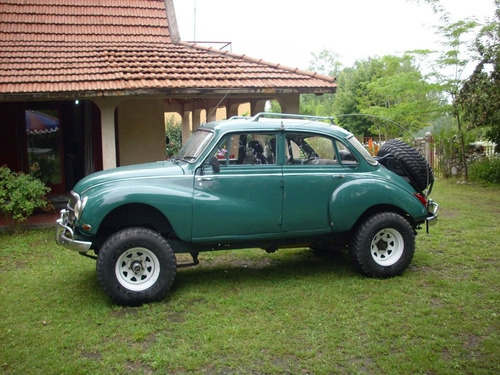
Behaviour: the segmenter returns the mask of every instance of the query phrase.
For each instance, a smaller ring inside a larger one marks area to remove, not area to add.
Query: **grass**
[[[136,308],[113,306],[97,284],[94,261],[55,246],[51,230],[0,235],[0,374],[366,374],[500,374],[499,336],[500,292],[499,252],[500,248],[500,187],[463,185],[439,180],[432,195],[441,205],[439,222],[427,236],[422,230],[417,237],[417,250],[413,263],[403,276],[386,280],[365,278],[355,273],[346,254],[340,253],[320,258],[308,249],[280,250],[272,255],[259,250],[202,253],[199,267],[180,269],[173,289],[165,301]]]

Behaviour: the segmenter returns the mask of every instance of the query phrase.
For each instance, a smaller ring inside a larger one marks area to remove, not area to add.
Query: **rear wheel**
[[[350,253],[356,267],[365,275],[379,277],[390,277],[399,275],[405,271],[411,262],[415,249],[415,237],[414,232],[411,226],[405,218],[395,213],[389,212],[383,212],[371,216],[360,225],[354,234],[353,240],[350,247]]]
[[[110,236],[100,249],[97,262],[97,276],[103,290],[114,302],[124,305],[136,305],[161,300],[169,290],[175,278],[176,272],[176,258],[168,242],[158,233],[149,229],[136,227],[124,229]]]

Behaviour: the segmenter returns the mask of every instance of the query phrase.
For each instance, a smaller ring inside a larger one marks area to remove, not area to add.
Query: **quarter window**
[[[347,166],[351,165],[356,165],[358,164],[358,160],[356,158],[352,153],[345,145],[338,141],[335,141],[337,150],[339,155],[340,163]]]

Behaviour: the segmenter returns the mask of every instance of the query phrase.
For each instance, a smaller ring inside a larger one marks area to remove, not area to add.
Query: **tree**
[[[403,128],[414,131],[427,125],[429,121],[435,117],[440,103],[439,96],[435,91],[435,86],[426,82],[413,60],[411,56],[383,56],[355,62],[353,67],[344,70],[339,74],[337,96],[335,102],[335,112],[338,117],[338,123],[358,136],[365,136],[383,135],[387,138],[401,136]]]
[[[487,128],[486,137],[496,144],[496,152],[500,152],[500,0],[496,0],[496,10],[495,15],[496,21],[494,20],[482,28],[475,41],[473,48],[479,57],[479,60],[472,74],[464,83],[456,98],[457,103],[462,107],[464,120],[468,123],[468,129],[480,127]]]
[[[386,139],[401,136],[405,131],[412,134],[419,129],[429,125],[430,120],[436,118],[441,103],[435,91],[436,86],[426,82],[410,56],[397,57],[393,56],[385,56],[380,59],[376,73],[366,85],[364,92],[358,99],[358,107],[362,113],[373,116],[374,125],[369,130],[373,133],[384,134]]]
[[[319,96],[314,94],[305,94],[301,96],[300,111],[303,114],[318,116],[333,116],[334,110],[335,94],[324,94]],[[325,49],[317,53],[311,53],[312,57],[310,64],[309,70],[332,77],[336,77],[340,72],[342,65],[340,61],[340,55],[330,50]]]
[[[380,59],[368,59],[355,62],[353,67],[344,69],[339,75],[337,81],[338,86],[334,108],[335,114],[338,116],[337,121],[340,125],[349,130],[356,135],[361,137],[372,135],[369,130],[374,123],[369,117],[364,116],[360,116],[361,112],[358,106],[359,102],[358,98],[364,95],[366,90],[366,86],[376,74],[380,66]]]
[[[439,14],[441,19],[442,24],[437,29],[437,33],[441,38],[441,44],[443,48],[439,52],[427,51],[413,51],[426,56],[437,55],[432,66],[432,72],[429,76],[438,84],[443,92],[446,93],[449,99],[447,106],[443,106],[443,114],[447,112],[451,114],[455,120],[460,148],[459,152],[465,181],[468,181],[468,173],[466,152],[464,120],[463,116],[464,110],[462,102],[456,99],[465,82],[465,80],[463,76],[465,69],[471,60],[471,42],[474,38],[480,25],[475,19],[471,18],[452,22],[450,15],[441,4],[439,0],[422,0],[431,5],[435,13]]]
[[[318,53],[311,52],[312,58],[310,65],[309,70],[325,75],[332,77],[334,77],[338,75],[342,68],[341,58],[340,54],[337,53],[331,50],[324,49]]]

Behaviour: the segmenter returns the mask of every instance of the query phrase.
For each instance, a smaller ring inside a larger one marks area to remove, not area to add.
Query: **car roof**
[[[252,117],[246,117],[236,116],[226,120],[217,121],[204,124],[201,128],[212,129],[215,131],[224,133],[232,131],[252,132],[259,131],[275,131],[279,130],[311,132],[332,135],[343,138],[351,136],[350,132],[334,124],[333,118],[329,117],[323,117],[302,115],[267,113],[260,113]]]

